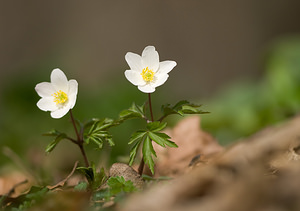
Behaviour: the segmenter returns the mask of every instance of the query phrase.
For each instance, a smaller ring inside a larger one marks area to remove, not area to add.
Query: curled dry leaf
[[[208,133],[202,130],[200,124],[200,116],[192,116],[186,118],[181,121],[173,128],[165,131],[171,138],[171,140],[177,144],[179,148],[164,148],[156,144],[153,144],[157,155],[155,170],[155,176],[177,176],[187,171],[191,165],[193,166],[208,162],[213,157],[217,154],[223,151],[223,147],[219,145],[215,139]]]
[[[9,171],[0,176],[0,196],[8,194],[11,197],[16,197],[18,196],[30,187],[34,182],[30,180],[31,181],[28,181],[28,177],[23,173],[16,171]]]

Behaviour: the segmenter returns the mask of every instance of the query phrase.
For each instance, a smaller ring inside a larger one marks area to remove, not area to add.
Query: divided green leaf
[[[119,114],[119,118],[123,121],[128,119],[137,118],[144,118],[145,116],[145,105],[139,106],[134,103],[133,103],[131,107],[128,109],[124,110]]]
[[[137,189],[130,180],[126,181],[125,180],[123,176],[119,177],[119,176],[115,177],[110,177],[107,182],[108,185],[110,189],[110,193],[113,195],[115,195],[119,193],[125,192],[127,193],[136,191]]]
[[[75,191],[86,191],[88,188],[88,183],[86,182],[79,182],[74,188]]]
[[[157,121],[153,122],[149,122],[147,125],[147,128],[149,131],[156,132],[163,130],[167,125],[167,123],[164,123]]]
[[[61,132],[60,132],[55,129],[52,130],[43,134],[45,136],[57,136],[61,134]]]
[[[142,141],[142,139],[141,139],[135,143],[130,152],[130,158],[129,163],[130,167],[132,165],[135,158],[137,154],[137,150],[138,150],[140,145]]]
[[[150,138],[155,142],[160,145],[160,146],[165,147],[165,145],[170,146],[168,147],[173,147],[177,148],[178,146],[173,142],[169,140],[170,138],[167,134],[163,133],[154,132],[150,132],[148,133]]]
[[[95,190],[101,186],[106,181],[107,177],[107,174],[106,176],[104,168],[101,168],[99,172],[96,171],[96,169],[94,169],[94,180],[91,186],[92,190]]]
[[[163,116],[159,119],[161,120],[165,118],[170,115],[175,114],[183,115],[186,114],[201,114],[210,113],[200,110],[200,108],[202,105],[193,104],[188,101],[184,100],[181,101],[180,101],[173,106],[172,106],[169,104],[163,105],[162,108]]]
[[[88,133],[86,134],[85,135],[85,139],[84,139],[87,144],[91,141],[95,143],[98,147],[100,150],[103,146],[103,142],[106,141],[107,141],[110,146],[114,146],[115,145],[112,139],[112,137],[107,130],[112,127],[116,125],[116,124],[113,120],[108,118],[103,118],[105,119],[94,119],[92,126],[90,126],[90,129]],[[89,122],[85,125],[87,126],[91,125],[91,122]]]
[[[140,131],[137,131],[131,135],[130,140],[128,144],[131,144],[136,141],[140,139],[141,139],[146,135],[147,131],[142,130],[138,130]]]
[[[153,161],[152,155],[156,157],[156,154],[153,148],[151,138],[150,140],[149,136],[146,136],[146,137],[143,144],[142,152],[144,157],[144,161],[149,167],[152,173],[153,175],[154,173],[154,159]]]
[[[89,184],[92,184],[94,180],[94,169],[91,167],[77,167],[76,170],[77,170],[83,174],[86,178],[87,179]]]
[[[56,135],[56,137],[52,142],[48,144],[45,151],[46,153],[50,153],[62,139],[66,138],[68,136],[64,133],[58,133],[58,135]]]

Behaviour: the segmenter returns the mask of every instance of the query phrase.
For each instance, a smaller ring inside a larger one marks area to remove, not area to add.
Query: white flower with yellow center
[[[50,78],[52,82],[43,82],[36,85],[35,89],[38,94],[41,98],[37,103],[38,108],[44,111],[51,111],[51,118],[60,118],[64,116],[67,112],[75,106],[78,89],[78,84],[76,80],[68,80],[65,74],[59,69],[54,69],[51,74]]]
[[[176,65],[176,61],[167,61],[159,62],[159,57],[158,53],[153,46],[147,46],[143,51],[141,56],[137,54],[129,52],[124,56],[131,70],[125,70],[125,77],[133,84],[138,87],[139,90],[145,93],[150,93],[154,92],[156,87],[160,86],[165,83],[169,76],[168,74]]]

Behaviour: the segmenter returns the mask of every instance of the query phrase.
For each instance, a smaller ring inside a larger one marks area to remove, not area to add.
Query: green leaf
[[[43,134],[43,136],[57,136],[61,134],[61,132],[60,132],[55,129],[52,130]]]
[[[112,127],[118,124],[111,119],[107,118],[103,118],[105,119],[94,119],[93,122],[94,122],[91,126],[91,123],[89,122],[85,125],[89,125],[90,127],[90,129],[88,133],[84,135],[84,140],[88,145],[90,141],[94,142],[98,147],[100,150],[103,146],[103,142],[106,141],[107,141],[110,146],[114,146],[115,145],[112,139],[112,137],[107,130]]]
[[[149,167],[152,173],[153,175],[154,173],[154,162],[152,156],[153,154],[156,158],[156,154],[153,148],[151,138],[150,140],[149,136],[146,136],[145,140],[144,140],[142,152],[144,157],[144,161]]]
[[[24,194],[22,194],[18,196],[15,198],[8,197],[6,196],[4,200],[5,200],[5,205],[7,205],[5,210],[27,210],[31,207],[43,200],[49,191],[50,190],[46,187],[44,187],[32,186],[30,190]]]
[[[74,188],[75,191],[86,191],[88,187],[88,183],[84,182],[79,182]]]
[[[128,144],[131,144],[137,140],[142,139],[145,135],[147,132],[143,130],[138,130],[140,131],[137,131],[131,135],[130,140]]]
[[[181,110],[179,110],[179,113],[183,114],[181,115],[186,114],[205,114],[210,112],[207,112],[200,110],[200,107],[203,105],[191,104],[192,103],[185,105],[182,106]]]
[[[165,147],[165,145],[170,146],[168,147],[173,147],[177,148],[178,146],[173,142],[169,140],[170,138],[167,134],[163,133],[157,133],[159,132],[153,133],[154,132],[149,132],[149,137],[158,144],[163,147]]]
[[[175,114],[183,115],[186,114],[203,114],[208,113],[210,112],[205,112],[199,109],[202,105],[198,105],[190,103],[189,101],[183,100],[181,101],[180,101],[173,106],[172,106],[169,104],[164,105],[162,106],[163,116],[159,119],[160,121],[170,115]]]
[[[103,141],[102,138],[98,137],[94,136],[96,137],[91,137],[93,136],[90,137],[86,140],[93,141],[97,146],[98,144],[98,148],[101,149],[102,149],[103,145]]]
[[[55,141],[53,141],[49,144],[47,146],[45,151],[46,153],[50,153],[62,139],[66,138],[68,136],[64,133],[59,133],[59,135],[57,135],[57,137],[53,140]]]
[[[183,100],[179,101],[179,102],[174,105],[176,106],[173,106],[173,109],[176,110],[180,109],[183,105],[185,105],[189,104],[189,101],[185,100]]]
[[[130,167],[132,165],[135,158],[137,154],[137,151],[142,141],[141,139],[135,143],[130,152],[130,158],[129,163]]]
[[[96,172],[96,169],[94,169],[94,180],[92,184],[92,190],[96,190],[97,189],[106,181],[107,177],[107,174],[106,176],[104,168],[101,168],[99,172]]]
[[[131,107],[129,109],[125,110],[124,110],[119,114],[119,118],[122,120],[125,120],[135,118],[144,118],[145,116],[145,107],[144,105],[140,106],[139,106],[134,103],[133,103]]]
[[[165,147],[165,139],[161,137],[155,133],[151,132],[148,133],[148,134],[151,139],[158,144],[163,147]]]
[[[107,186],[108,185],[110,189],[110,193],[113,195],[115,195],[122,192],[126,192],[127,193],[136,191],[137,189],[130,180],[126,181],[125,181],[124,177],[120,176],[122,177],[116,176],[118,177],[110,177],[107,182]]]
[[[181,112],[185,114],[196,114],[200,112],[201,111],[197,109],[197,106],[187,105],[183,105],[180,111]]]
[[[77,167],[76,170],[77,170],[83,174],[86,178],[88,180],[89,184],[92,184],[94,180],[94,171],[92,167]]]
[[[106,137],[106,141],[108,142],[110,146],[114,146],[115,144],[113,141],[112,136],[108,137]]]
[[[147,128],[149,131],[156,132],[163,130],[167,125],[167,123],[162,123],[158,121],[154,121],[156,122],[150,122],[147,124]]]
[[[165,143],[165,145],[170,146],[168,147],[178,148],[178,146],[175,142],[168,140],[166,140]]]
[[[164,116],[168,116],[172,114],[180,114],[180,115],[182,114],[178,113],[178,109],[179,111],[183,105],[189,104],[190,103],[186,100],[182,100],[180,101],[173,106],[172,106],[169,104],[163,105],[162,107],[162,111],[164,115]]]

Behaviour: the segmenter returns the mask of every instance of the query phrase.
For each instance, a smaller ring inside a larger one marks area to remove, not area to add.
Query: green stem
[[[152,108],[151,97],[151,93],[148,93],[148,101],[150,113],[151,118],[151,122],[155,121],[154,120]],[[144,157],[142,157],[138,170],[138,172],[141,176],[142,175],[144,168],[145,163],[144,162]]]
[[[71,141],[76,144],[77,144],[80,149],[82,156],[83,156],[86,167],[89,167],[89,162],[86,155],[83,145],[84,142],[83,137],[81,134],[82,134],[82,128],[80,132],[80,134],[78,131],[75,120],[72,113],[72,111],[70,108],[70,115],[73,126],[74,127],[77,138],[77,142]]]

